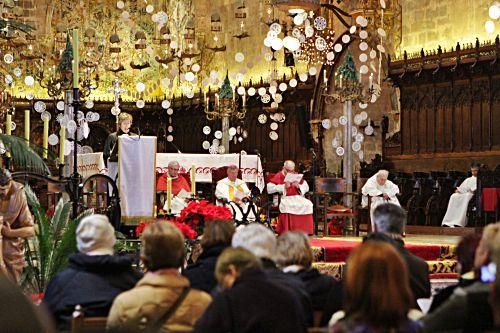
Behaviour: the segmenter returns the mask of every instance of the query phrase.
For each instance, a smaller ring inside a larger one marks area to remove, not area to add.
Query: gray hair
[[[379,170],[377,173],[377,177],[381,176],[382,177],[387,178],[389,174],[390,173],[386,170]]]
[[[311,267],[314,255],[308,237],[304,232],[298,231],[289,231],[279,236],[277,242],[277,247],[276,262],[279,266],[284,267],[295,265],[299,265],[307,269]]]
[[[175,160],[173,160],[168,163],[168,167],[173,167],[174,165],[179,166],[180,166],[179,162]]]
[[[4,186],[8,185],[12,178],[10,171],[6,169],[2,168],[0,168],[0,186]]]
[[[285,161],[283,166],[286,168],[291,168],[292,170],[295,166],[295,163],[291,160],[287,160]]]
[[[375,225],[378,232],[383,232],[385,233],[403,235],[404,229],[406,222],[406,214],[404,210],[399,206],[391,203],[386,203],[380,205],[376,207],[373,213],[373,221]]]
[[[232,239],[232,247],[242,247],[253,253],[257,258],[265,258],[273,260],[276,250],[276,245],[277,241],[272,231],[260,224],[256,223],[252,223],[245,227],[237,229]]]

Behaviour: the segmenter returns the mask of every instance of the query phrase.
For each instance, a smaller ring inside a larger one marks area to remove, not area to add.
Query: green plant
[[[70,219],[71,207],[71,203],[60,198],[52,216],[48,216],[45,210],[40,204],[33,190],[29,186],[25,186],[25,191],[28,203],[34,216],[37,225],[35,238],[26,240],[25,245],[25,257],[27,265],[25,267],[21,281],[21,286],[33,293],[43,293],[48,283],[56,273],[63,269],[66,265],[70,254],[76,251],[76,229],[78,224],[81,219],[92,214],[93,210],[87,210],[82,213],[74,220]]]
[[[28,145],[25,139],[16,136],[3,134],[0,133],[0,151],[5,150],[11,154],[12,162],[16,170],[22,169],[24,170],[31,171],[47,175],[51,173],[50,172],[44,160],[40,157],[42,154],[44,149],[38,145],[32,144]],[[55,159],[55,155],[49,151],[48,154],[48,161],[52,161]]]

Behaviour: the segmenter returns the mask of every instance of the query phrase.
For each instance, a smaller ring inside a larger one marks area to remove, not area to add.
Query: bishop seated
[[[234,219],[241,222],[243,218],[243,214],[247,212],[249,208],[249,204],[248,202],[251,192],[245,182],[237,177],[239,170],[238,166],[234,165],[230,165],[227,169],[227,177],[219,181],[216,186],[215,195],[218,205],[224,205],[232,210],[234,214]],[[256,219],[251,212],[249,215],[249,219]]]
[[[170,213],[175,214],[179,214],[182,209],[187,206],[187,195],[190,191],[190,186],[185,177],[179,174],[180,166],[178,161],[173,160],[168,163],[167,173],[162,174],[158,179],[157,184],[157,191],[168,191],[168,178],[172,179],[171,180],[171,192],[172,200],[171,202]],[[165,206],[163,210],[168,211],[168,207]],[[165,204],[167,206],[167,200]]]
[[[282,195],[279,206],[280,213],[276,230],[280,234],[289,231],[297,230],[302,231],[310,235],[314,233],[313,210],[313,203],[303,196],[309,191],[309,187],[307,183],[300,175],[295,172],[295,163],[289,160],[284,163],[283,169],[275,175],[267,185],[267,190],[269,194],[277,193]]]

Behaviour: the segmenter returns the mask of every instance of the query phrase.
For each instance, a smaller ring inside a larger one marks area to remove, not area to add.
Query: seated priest
[[[471,177],[465,179],[462,183],[451,196],[449,201],[447,210],[442,222],[442,226],[455,227],[465,227],[467,223],[467,215],[466,217],[469,202],[472,198],[477,188],[477,177],[479,170],[479,164],[473,163],[471,166]]]
[[[388,179],[389,172],[386,170],[379,170],[376,174],[369,178],[365,184],[362,188],[362,207],[368,207],[368,197],[371,197],[370,215],[370,219],[372,224],[372,230],[375,230],[373,220],[373,212],[376,207],[381,204],[386,203],[392,203],[401,206],[396,196],[399,192],[399,187]]]
[[[171,177],[172,197],[170,212],[172,214],[179,214],[182,209],[187,206],[187,194],[189,194],[191,189],[185,177],[179,175],[180,165],[178,161],[173,160],[168,163],[167,173],[162,174],[158,179],[156,187],[158,191],[167,191],[167,179]],[[164,211],[168,210],[167,203],[165,203]]]
[[[248,187],[244,181],[237,178],[239,170],[238,166],[234,165],[230,165],[227,169],[227,177],[219,181],[216,186],[215,195],[218,205],[224,205],[229,208],[234,212],[234,219],[241,222],[243,218],[243,213],[247,213],[249,205],[248,200],[251,193]],[[248,219],[255,219],[253,213],[249,213]]]
[[[276,230],[280,234],[289,231],[299,230],[311,235],[313,234],[314,225],[313,220],[313,206],[312,202],[303,196],[309,191],[309,187],[306,181],[302,179],[289,182],[287,178],[287,174],[295,174],[295,163],[288,159],[284,164],[283,169],[275,175],[267,185],[267,190],[269,194],[277,193],[282,195],[279,207],[280,213]]]

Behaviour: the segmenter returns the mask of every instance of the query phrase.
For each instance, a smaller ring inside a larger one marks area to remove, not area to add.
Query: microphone
[[[258,149],[254,149],[253,151],[260,159],[261,155]]]
[[[309,149],[312,154],[314,160],[315,158],[316,160],[316,154],[314,148],[311,148]]]

